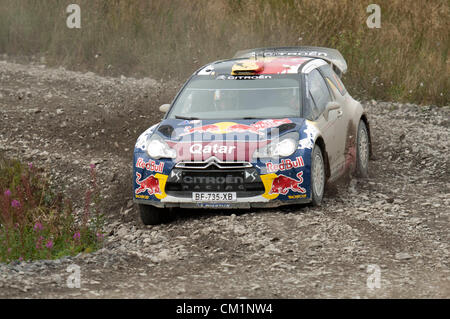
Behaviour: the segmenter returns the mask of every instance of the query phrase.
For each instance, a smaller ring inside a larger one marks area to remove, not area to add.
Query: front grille
[[[190,162],[183,162],[177,163],[175,167],[177,168],[198,169],[230,169],[245,168],[249,168],[253,166],[248,162],[231,162],[209,161],[192,161]]]
[[[265,192],[264,186],[256,171],[253,167],[249,168],[231,169],[208,169],[210,166],[206,169],[190,168],[174,168],[168,178],[165,189],[167,194],[178,197],[192,197],[192,192],[236,192],[236,197],[245,197],[261,195]]]

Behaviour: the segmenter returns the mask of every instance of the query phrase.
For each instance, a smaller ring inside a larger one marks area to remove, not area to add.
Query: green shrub
[[[17,160],[10,160],[0,157],[0,262],[25,261],[40,259],[52,259],[81,252],[90,252],[99,248],[103,242],[103,235],[102,231],[103,217],[99,209],[100,205],[100,196],[96,181],[95,167],[90,167],[91,183],[86,193],[85,206],[80,221],[76,223],[72,204],[61,193],[57,193],[52,190],[43,170],[37,168],[31,163],[25,165]]]

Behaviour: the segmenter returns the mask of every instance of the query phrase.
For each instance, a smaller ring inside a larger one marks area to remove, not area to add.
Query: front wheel
[[[357,155],[356,164],[356,172],[357,176],[364,178],[368,177],[369,156],[370,144],[369,137],[368,133],[367,128],[363,120],[361,119],[358,127],[356,151]]]
[[[172,210],[163,208],[159,208],[149,205],[138,204],[139,208],[141,220],[142,221],[144,225],[154,225],[169,221],[171,219],[172,215]]]
[[[311,197],[313,206],[317,206],[321,204],[323,197],[325,185],[325,169],[323,157],[320,147],[316,144],[312,152],[311,173]]]

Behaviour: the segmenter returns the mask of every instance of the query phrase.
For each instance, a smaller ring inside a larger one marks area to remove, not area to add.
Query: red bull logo
[[[160,188],[159,185],[159,181],[155,176],[151,175],[146,178],[142,180],[140,180],[142,176],[141,174],[136,172],[136,183],[140,186],[135,190],[135,194],[139,194],[148,191],[149,195],[157,194],[161,194]]]
[[[164,166],[164,162],[160,162],[158,165],[155,161],[151,160],[147,161],[149,162],[145,162],[142,158],[138,158],[138,159],[136,162],[136,168],[147,169],[145,170],[162,173],[163,171]]]
[[[288,170],[294,168],[302,167],[304,166],[304,162],[302,156],[298,157],[297,157],[295,161],[289,159],[284,160],[283,158],[279,164],[270,162],[266,164],[266,168],[268,173],[272,172]]]
[[[279,194],[286,195],[290,190],[295,192],[302,193],[306,193],[306,189],[300,186],[303,182],[303,170],[296,175],[298,179],[298,180],[288,177],[284,175],[280,175],[278,176],[273,180],[271,190],[269,194]]]
[[[195,127],[187,126],[185,127],[184,132],[179,135],[183,136],[195,133],[210,133],[214,134],[237,133],[248,132],[260,135],[265,135],[262,131],[268,128],[276,127],[286,123],[292,123],[290,119],[275,119],[263,120],[250,124],[250,125],[232,122],[222,122],[200,126]]]

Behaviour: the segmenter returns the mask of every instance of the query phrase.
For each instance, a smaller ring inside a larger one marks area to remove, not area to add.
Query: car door
[[[337,108],[329,113],[329,117],[331,118],[337,117],[335,136],[335,142],[338,147],[337,149],[338,153],[337,174],[339,175],[345,171],[346,156],[351,146],[353,133],[352,132],[352,127],[350,123],[352,119],[352,112],[348,105],[345,95],[346,91],[342,82],[333,70],[329,64],[322,66],[319,69],[327,85],[333,99],[333,103],[336,104]]]
[[[339,174],[339,173],[343,164],[344,147],[342,144],[341,132],[343,127],[345,126],[342,120],[342,108],[340,107],[325,113],[328,103],[334,101],[334,99],[331,94],[325,81],[318,69],[314,69],[306,75],[308,95],[308,99],[310,104],[311,116],[314,120],[321,133],[325,143],[330,167],[330,179]]]

